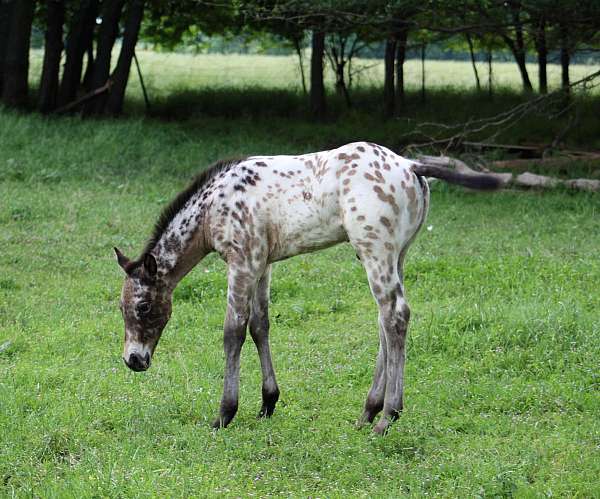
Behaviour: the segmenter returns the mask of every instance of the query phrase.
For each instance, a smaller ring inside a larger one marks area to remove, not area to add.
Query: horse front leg
[[[269,322],[268,309],[270,282],[271,266],[269,265],[260,280],[253,299],[252,304],[249,326],[251,336],[256,346],[260,360],[262,375],[262,406],[257,417],[270,417],[273,413],[280,394],[276,379],[271,357],[269,341]]]
[[[219,416],[213,423],[214,428],[226,427],[234,417],[238,408],[239,393],[240,359],[241,349],[245,340],[250,310],[251,299],[256,285],[256,280],[248,275],[248,271],[240,271],[230,267],[228,281],[228,301],[224,327],[224,340],[225,368],[223,393],[220,406]]]

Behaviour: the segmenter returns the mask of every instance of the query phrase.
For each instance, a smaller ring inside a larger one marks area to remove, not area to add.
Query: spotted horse
[[[134,372],[147,370],[161,334],[171,315],[173,289],[207,254],[216,251],[228,264],[228,289],[224,331],[225,368],[223,393],[218,417],[212,426],[227,427],[238,410],[240,353],[248,328],[258,351],[262,373],[262,406],[258,416],[271,417],[280,394],[270,354],[268,306],[272,262],[349,241],[365,268],[371,291],[379,310],[379,348],[373,380],[359,423],[371,423],[383,408],[383,414],[373,430],[383,434],[402,411],[406,333],[410,314],[404,291],[402,266],[407,250],[425,220],[429,204],[429,191],[426,177],[433,177],[475,189],[490,190],[498,187],[497,180],[487,175],[465,175],[443,168],[408,160],[381,146],[366,142],[357,142],[332,150],[294,156],[254,156],[243,159],[218,162],[199,175],[162,213],[144,250],[138,259],[130,260],[115,247],[116,258],[126,275],[119,304],[125,323],[124,361]]]

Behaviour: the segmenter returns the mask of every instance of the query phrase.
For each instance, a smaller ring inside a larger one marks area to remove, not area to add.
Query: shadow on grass
[[[315,133],[322,126],[332,125],[344,129],[349,123],[360,137],[371,131],[386,130],[389,138],[385,142],[398,148],[415,141],[422,141],[426,138],[415,130],[418,125],[426,122],[445,125],[462,126],[479,119],[493,117],[527,101],[531,97],[508,88],[497,90],[494,95],[452,88],[442,88],[428,91],[424,101],[419,91],[408,91],[394,118],[385,120],[381,88],[365,87],[352,90],[352,106],[348,107],[341,95],[332,93],[327,96],[327,109],[325,117],[319,125],[314,124]],[[308,96],[296,90],[272,89],[256,87],[232,88],[216,88],[182,89],[153,101],[149,116],[160,120],[185,122],[189,125],[207,118],[219,118],[227,120],[247,120],[263,122],[273,119],[312,124]],[[555,103],[540,111],[533,111],[510,126],[503,126],[494,140],[520,144],[531,143],[548,144],[566,128],[575,114],[577,118],[563,141],[571,147],[600,147],[600,127],[596,115],[600,96],[579,96],[571,100],[571,111],[560,112],[566,103]],[[131,99],[128,109],[133,114],[142,116],[145,112],[143,102]],[[470,134],[469,140],[487,140],[495,129]],[[429,130],[434,138],[444,137],[449,131],[433,127]],[[395,137],[389,137],[390,129],[396,132]],[[277,133],[287,132],[278,126]]]

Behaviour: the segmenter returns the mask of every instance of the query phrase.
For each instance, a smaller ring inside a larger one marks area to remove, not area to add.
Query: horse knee
[[[268,315],[264,314],[257,314],[253,313],[250,318],[249,323],[250,334],[255,342],[258,340],[269,334],[268,333],[270,325]]]
[[[380,306],[380,318],[384,331],[395,333],[402,337],[405,336],[410,318],[410,309],[405,300],[401,297],[396,297]]]
[[[410,309],[406,301],[402,300],[396,306],[395,314],[395,318],[397,323],[397,327],[405,334],[407,329],[410,318]]]

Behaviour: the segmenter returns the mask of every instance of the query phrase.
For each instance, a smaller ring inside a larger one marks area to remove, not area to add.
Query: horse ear
[[[155,257],[150,253],[146,253],[144,256],[144,267],[147,272],[151,277],[155,277],[157,273],[157,263]]]
[[[116,256],[117,261],[120,267],[126,272],[127,272],[127,268],[130,263],[130,260],[124,255],[121,252],[118,248],[114,247],[114,251]]]

